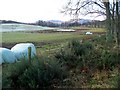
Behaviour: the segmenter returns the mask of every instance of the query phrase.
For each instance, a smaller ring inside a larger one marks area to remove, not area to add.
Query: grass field
[[[8,33],[2,33],[2,43],[6,43],[19,42],[28,42],[26,41],[33,42],[37,42],[46,41],[61,40],[69,39],[74,38],[78,38],[84,36],[82,35],[75,34],[69,33],[30,33],[16,32],[12,32]]]
[[[76,33],[68,33],[70,32],[65,33],[61,32],[55,33],[32,33],[18,32],[5,32],[7,33],[2,33],[2,43],[11,43],[16,42],[14,43],[23,42],[36,42],[51,41],[62,41],[70,39],[77,38],[85,37],[87,35],[83,34],[85,35],[80,35],[80,31],[79,33],[74,32]],[[82,32],[86,32],[89,31],[94,33],[95,32],[105,32],[105,29],[99,28],[90,28],[92,29],[82,31]]]
[[[53,33],[55,32],[49,33],[38,33],[22,32],[6,32],[2,33],[2,39],[3,47],[8,47],[10,48],[15,45],[15,43],[27,42],[34,43],[37,48],[38,55],[42,53],[45,54],[46,54],[53,51],[57,49],[62,45],[66,43],[70,40],[75,39],[80,39],[80,40],[84,38],[88,38],[96,36],[96,34],[90,35],[85,35],[85,33],[83,33],[84,32],[90,31],[91,32],[105,32],[105,29],[101,28],[91,28],[90,30],[90,28],[87,30],[82,30],[83,29],[82,27],[75,27],[73,28],[72,26],[73,29],[77,29],[75,28],[79,29],[83,31],[82,32],[82,35],[80,30],[80,32],[75,31],[77,32],[57,32]],[[48,46],[47,42],[52,43],[49,45]],[[47,43],[45,44],[43,45],[40,43]],[[37,42],[37,46],[36,44]],[[41,44],[42,46],[41,48]]]

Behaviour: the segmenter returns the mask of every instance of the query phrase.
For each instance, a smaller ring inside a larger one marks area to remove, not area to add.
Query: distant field
[[[60,42],[58,41],[62,42],[68,40],[75,39],[79,39],[87,37],[90,37],[96,35],[95,31],[96,32],[101,33],[101,32],[105,32],[105,29],[99,28],[91,28],[85,29],[84,27],[84,29],[80,27],[79,28],[79,32],[77,29],[76,32],[57,32],[53,33],[55,32],[49,33],[36,33],[20,32],[6,32],[2,33],[2,43],[6,44],[13,43],[28,42],[38,42],[36,43],[43,42],[50,42],[54,41],[55,42]],[[93,35],[85,35],[85,31],[86,32],[88,31],[93,32]],[[74,29],[77,27],[73,28]],[[0,35],[1,37],[1,33]]]
[[[89,31],[87,30],[94,32],[105,32],[107,30],[104,28],[96,28],[86,27],[80,26],[82,27],[77,26],[79,27],[69,27],[72,29],[78,30],[82,30],[87,31],[85,30]]]
[[[35,42],[50,41],[65,40],[66,39],[79,38],[84,36],[85,35],[81,35],[73,33],[30,33],[16,32],[10,32],[8,33],[2,33],[2,43],[6,43],[19,42],[29,42],[27,41],[31,42]]]
[[[81,29],[79,26],[80,31],[79,29],[80,32],[64,32],[66,33],[62,32],[58,32],[54,33],[55,32],[49,33],[34,33],[20,32],[8,32],[2,33],[2,43],[12,43],[27,42],[37,42],[52,41],[58,41],[56,42],[68,40],[76,38],[80,39],[81,38],[86,37],[88,36],[84,34],[86,33],[83,33],[84,31],[85,32],[89,31],[94,33],[95,32],[105,32],[105,29],[99,28],[89,28],[88,30],[84,30],[82,31]],[[91,35],[93,36],[96,34]],[[81,35],[81,31],[82,33]]]

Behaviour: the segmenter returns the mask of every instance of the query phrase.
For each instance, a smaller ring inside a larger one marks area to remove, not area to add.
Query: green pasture
[[[58,41],[56,42],[68,40],[76,38],[77,39],[82,38],[88,36],[84,34],[82,35],[79,31],[79,33],[74,32],[76,33],[66,32],[65,33],[63,32],[49,33],[34,33],[20,32],[5,32],[7,33],[2,33],[2,43],[11,43],[15,42],[13,43],[24,42],[37,42],[52,41]],[[105,29],[101,28],[92,28],[88,30],[83,31],[86,32],[88,31],[93,32],[105,32]],[[94,34],[92,35],[90,36],[92,36],[96,35]],[[79,28],[81,28],[80,26]]]
[[[8,43],[17,42],[15,43],[20,42],[36,42],[51,41],[59,41],[69,39],[76,38],[80,38],[84,36],[85,35],[81,35],[73,33],[31,33],[17,32],[10,32],[8,33],[2,33],[2,43]]]
[[[104,28],[90,28],[90,30],[88,31],[93,32],[106,32],[106,29]]]
[[[85,31],[86,33],[86,31],[95,32],[106,32],[106,29],[104,28],[96,28],[84,27],[80,26],[82,27],[76,26],[78,27],[69,27],[72,29]]]
[[[38,55],[45,54],[49,54],[49,52],[51,53],[57,50],[65,44],[70,40],[75,39],[80,39],[80,40],[84,38],[87,38],[85,39],[96,36],[96,34],[90,35],[85,35],[85,33],[84,34],[82,33],[81,35],[81,32],[64,32],[66,33],[62,32],[48,33],[37,33],[21,32],[5,32],[1,34],[0,33],[0,37],[2,34],[2,43],[6,43],[8,45],[11,43],[29,42],[34,43],[49,42],[52,44],[46,44],[39,47],[39,45],[35,45],[37,46],[37,53]],[[105,31],[105,29],[99,28],[92,28],[87,30],[81,31],[83,32],[88,32],[86,31],[95,32],[101,32]],[[76,28],[80,28],[81,30],[81,27],[73,27]]]

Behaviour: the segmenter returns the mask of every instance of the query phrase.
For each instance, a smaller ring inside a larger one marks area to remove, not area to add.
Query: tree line
[[[60,24],[46,21],[39,20],[35,23],[33,24],[41,26],[55,27],[67,27],[76,26],[80,26],[93,27],[104,27],[105,19],[104,21],[100,21],[96,20],[90,22],[80,23],[76,20],[73,20],[73,22],[69,21],[65,22],[61,22]]]
[[[30,25],[37,25],[41,26],[54,27],[63,27],[61,28],[65,27],[69,27],[73,26],[71,27],[75,26],[79,26],[92,27],[104,27],[105,25],[105,19],[104,21],[100,21],[96,20],[90,22],[80,23],[76,20],[73,20],[73,22],[69,21],[66,22],[56,23],[48,21],[39,20],[34,23],[26,23],[20,22],[9,20],[0,20],[0,22],[1,24],[10,23],[25,24]]]

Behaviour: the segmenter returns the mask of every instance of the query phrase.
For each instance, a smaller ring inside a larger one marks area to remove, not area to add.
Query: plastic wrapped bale
[[[6,48],[0,48],[0,64],[5,63],[13,63],[17,60],[13,52],[10,50]]]
[[[0,66],[3,62],[2,56],[0,51]]]
[[[23,58],[28,59],[28,48],[31,47],[31,57],[34,57],[36,54],[36,49],[34,45],[35,44],[29,43],[19,43],[21,44],[16,44],[15,46],[11,48],[11,51],[14,52],[16,58],[19,60]]]
[[[92,35],[94,33],[90,32],[86,32],[86,35]]]

